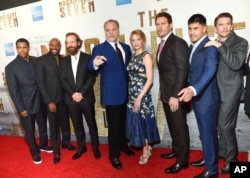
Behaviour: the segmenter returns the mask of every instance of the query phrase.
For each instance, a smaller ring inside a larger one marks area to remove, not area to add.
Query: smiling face
[[[228,37],[233,29],[233,25],[232,20],[228,17],[222,17],[218,18],[218,19],[215,26],[215,31],[218,35],[218,36],[222,42],[223,41]]]
[[[59,55],[60,53],[61,48],[61,44],[59,40],[57,39],[52,39],[49,44],[49,51],[55,56]]]
[[[195,23],[190,23],[188,26],[188,31],[189,37],[192,43],[196,43],[198,41],[206,34],[206,30],[207,30],[205,25],[203,25],[197,22],[193,22]]]
[[[68,35],[66,38],[66,39],[65,43],[66,47],[67,50],[70,55],[76,55],[78,53],[79,47],[80,44],[78,43],[75,35]]]

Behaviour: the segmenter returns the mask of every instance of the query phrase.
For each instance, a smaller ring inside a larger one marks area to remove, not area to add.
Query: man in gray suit
[[[32,56],[29,56],[29,51],[30,49],[28,40],[24,39],[25,38],[21,38],[16,41],[16,49],[18,53],[17,57],[5,67],[6,80],[10,96],[12,99],[18,114],[20,118],[20,122],[25,131],[25,137],[29,147],[33,160],[34,164],[40,164],[42,161],[40,157],[40,150],[36,142],[34,132],[35,126],[35,122],[36,118],[41,120],[38,123],[44,118],[38,116],[40,109],[40,104],[41,98],[36,84],[35,71],[35,66],[36,58]],[[47,134],[43,134],[46,136],[47,138]],[[45,150],[50,150],[49,148]],[[44,140],[44,138],[41,139]],[[48,146],[45,147],[48,148]]]
[[[220,173],[225,174],[230,174],[229,163],[237,161],[238,148],[237,143],[236,134],[235,130],[239,107],[240,102],[240,98],[242,94],[244,89],[243,82],[243,74],[242,69],[247,53],[248,46],[248,42],[244,39],[236,35],[233,29],[233,16],[229,13],[225,12],[219,14],[214,21],[215,31],[218,35],[217,39],[213,41],[208,42],[206,46],[214,45],[218,48],[220,60],[219,61],[217,76],[218,84],[221,96],[221,100],[219,116],[218,122],[219,140],[219,151],[218,156],[224,158],[226,162],[224,166],[220,171]]]

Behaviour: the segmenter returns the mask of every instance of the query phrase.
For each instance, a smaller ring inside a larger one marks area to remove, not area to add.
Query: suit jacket
[[[19,115],[22,111],[27,110],[29,114],[35,114],[39,111],[40,105],[40,95],[37,86],[35,77],[31,75],[31,74],[25,67],[21,60],[24,60],[19,56],[16,57],[16,58],[5,67],[6,81],[10,96],[11,97],[17,111]],[[35,69],[36,58],[32,56],[30,56],[30,61],[29,61],[34,68]]]
[[[92,73],[93,72],[95,71],[93,62],[94,58],[98,55],[102,55],[106,57],[107,61],[99,68],[101,84],[100,86],[101,88],[101,103],[105,105],[117,105],[124,104],[127,100],[127,92],[128,78],[126,68],[128,64],[129,60],[131,56],[131,52],[130,48],[127,44],[121,43],[120,43],[125,53],[125,61],[124,65],[120,62],[118,54],[116,52],[109,42],[105,41],[105,42],[101,44],[94,47],[93,50],[91,60],[89,64],[89,69]]]
[[[163,102],[164,103],[168,103],[170,97],[178,97],[177,95],[180,91],[183,88],[187,86],[188,82],[189,65],[188,60],[189,51],[187,43],[182,39],[178,37],[173,34],[171,34],[166,41],[162,49],[162,51],[159,57],[159,62],[157,59],[157,63],[159,72],[160,84],[161,98]],[[158,56],[158,51],[157,54]]]
[[[193,96],[193,101],[195,104],[208,105],[218,104],[220,101],[220,95],[217,82],[216,75],[218,64],[218,58],[219,60],[218,52],[217,48],[213,46],[208,47],[204,47],[204,46],[209,40],[208,36],[206,38],[202,40],[193,53],[190,66],[189,84],[194,87],[197,93],[197,94],[194,98]]]
[[[82,93],[83,98],[85,98],[80,102],[87,103],[94,103],[95,101],[95,97],[93,87],[96,77],[94,73],[90,73],[88,70],[88,64],[91,56],[90,55],[86,53],[80,52],[79,60],[77,68],[76,81],[75,83],[74,76],[71,63],[71,56],[69,55],[63,58],[63,59],[60,66],[60,76],[63,88],[64,88],[65,92],[65,102],[67,105],[74,104],[76,103],[72,100],[72,97],[73,93],[78,92]]]
[[[250,73],[249,62],[250,58],[250,54],[249,52],[247,62],[247,66],[244,66],[248,69],[244,69],[247,71],[245,71],[246,73],[246,84],[245,88],[244,103],[244,108],[246,113],[250,116]]]
[[[243,92],[244,88],[243,74],[242,67],[247,55],[248,46],[248,42],[244,39],[238,36],[233,32],[231,32],[230,36],[226,39],[224,43],[218,48],[220,58],[219,63],[217,75],[218,83],[219,88],[221,92],[221,101],[224,102],[238,102]]]
[[[56,60],[53,55],[49,51],[48,53],[40,57],[37,62],[36,67],[36,72],[37,84],[38,86],[44,102],[46,104],[53,102],[57,104],[60,102],[64,101],[64,92],[60,79],[59,67],[56,62]],[[59,66],[62,61],[62,57],[60,57],[59,60]]]

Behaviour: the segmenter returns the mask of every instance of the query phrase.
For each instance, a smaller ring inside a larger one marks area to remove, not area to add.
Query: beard
[[[71,55],[76,55],[78,52],[78,47],[75,47],[71,46],[67,48],[67,52]]]

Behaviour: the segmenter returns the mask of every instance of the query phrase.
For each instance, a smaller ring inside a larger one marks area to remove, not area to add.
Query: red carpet
[[[87,145],[88,153],[83,154],[81,158],[77,160],[70,159],[75,152],[67,150],[61,150],[61,160],[59,164],[55,165],[53,162],[53,154],[41,152],[42,164],[36,165],[33,163],[27,146],[23,137],[4,136],[0,134],[0,178],[160,178],[164,177],[173,178],[191,178],[195,175],[200,173],[205,168],[196,168],[191,166],[187,169],[183,170],[176,174],[165,174],[164,172],[165,168],[172,165],[176,159],[168,160],[160,158],[160,154],[169,150],[162,148],[153,148],[153,154],[147,165],[139,165],[138,161],[141,151],[134,150],[136,154],[132,157],[128,157],[123,152],[120,158],[123,165],[123,170],[117,170],[112,167],[108,159],[108,146],[105,144],[100,145],[100,149],[102,156],[99,160],[95,160],[89,143]],[[200,151],[192,150],[190,156],[190,162],[201,158],[202,152]],[[239,153],[239,161],[247,161],[247,153]],[[223,167],[224,162],[220,159],[219,164],[219,168]],[[222,178],[227,178],[230,176],[220,176]],[[74,141],[73,145],[77,145]]]

